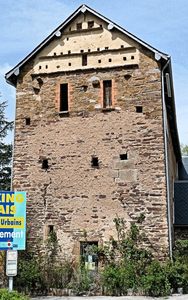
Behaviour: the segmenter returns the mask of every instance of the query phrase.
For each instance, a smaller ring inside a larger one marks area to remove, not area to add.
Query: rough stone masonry
[[[82,67],[64,71],[58,67],[56,71],[36,70],[36,57],[31,58],[23,65],[17,78],[15,136],[13,176],[13,190],[27,191],[27,227],[30,232],[30,241],[35,242],[38,237],[45,239],[50,230],[54,230],[62,247],[64,255],[78,260],[80,253],[80,244],[83,240],[83,228],[87,233],[87,240],[101,245],[108,241],[110,235],[117,237],[113,220],[116,215],[125,218],[127,230],[132,222],[137,220],[141,212],[145,214],[144,228],[148,233],[151,242],[157,254],[162,250],[168,250],[169,243],[168,228],[165,159],[163,117],[162,110],[161,63],[156,60],[152,51],[136,43],[137,62],[131,55],[132,62],[119,65],[99,66],[88,68]],[[176,178],[176,165],[171,136],[169,130],[168,139],[169,164],[171,173],[170,180],[170,187]],[[68,84],[68,111],[59,112],[60,98],[60,84]],[[105,81],[110,82],[112,93],[112,104],[110,108],[104,108],[104,90],[103,86]],[[40,65],[41,55],[36,55]],[[120,50],[117,54],[114,49],[113,55],[120,55]],[[88,51],[88,55],[92,55],[92,51]],[[109,53],[109,49],[104,50]]]

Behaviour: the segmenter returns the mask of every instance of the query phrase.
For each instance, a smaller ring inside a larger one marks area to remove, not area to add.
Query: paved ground
[[[101,296],[84,296],[80,297],[72,296],[71,297],[65,296],[52,296],[36,297],[30,298],[33,300],[83,300],[84,297],[84,299],[95,300],[155,300],[162,300],[166,299],[173,300],[188,300],[188,294],[184,295],[174,294],[172,296],[160,297],[155,297],[137,296],[123,296],[119,297]]]

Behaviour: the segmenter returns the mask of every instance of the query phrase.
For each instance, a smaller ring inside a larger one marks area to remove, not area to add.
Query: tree
[[[185,144],[181,143],[181,150],[182,156],[188,156],[188,145],[183,145]]]
[[[9,122],[5,117],[5,109],[7,106],[7,102],[5,101],[0,103],[0,191],[6,191],[10,190],[11,180],[11,171],[12,151],[12,146],[11,144],[7,144],[3,142],[4,138],[8,135],[8,131],[13,129],[13,122]]]

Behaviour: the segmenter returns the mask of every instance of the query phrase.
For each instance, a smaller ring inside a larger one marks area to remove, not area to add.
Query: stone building
[[[172,249],[174,237],[173,214],[173,185],[177,178],[177,163],[181,161],[181,155],[177,129],[171,63],[170,57],[149,45],[86,5],[82,5],[25,58],[5,75],[7,82],[16,87],[16,110],[12,190],[27,191],[27,227],[31,232],[31,240],[40,237],[46,238],[50,231],[55,231],[65,254],[76,259],[82,254],[83,230],[87,231],[87,243],[98,245],[106,243],[111,235],[116,235],[113,219],[117,214],[125,219],[128,230],[131,221],[136,221],[141,212],[145,214],[144,228],[150,233],[150,239],[157,252],[161,249]]]

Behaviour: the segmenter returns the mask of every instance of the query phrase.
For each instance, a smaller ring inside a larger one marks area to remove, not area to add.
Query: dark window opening
[[[69,27],[69,31],[71,31],[71,27]]]
[[[69,63],[68,66],[71,66],[71,63]]]
[[[121,45],[121,48],[124,48],[124,45]]]
[[[90,272],[93,271],[97,271],[98,269],[98,255],[95,253],[97,252],[96,250],[98,247],[98,242],[80,242],[80,253],[83,266],[84,267],[86,267]]]
[[[72,51],[68,50],[68,54],[71,54],[71,52]]]
[[[109,48],[110,47],[105,47],[105,50],[108,50]]]
[[[103,83],[103,87],[104,103],[104,108],[108,108],[112,107],[112,81],[110,80],[106,81],[104,81]]]
[[[89,52],[92,50],[88,49],[88,53]]]
[[[112,59],[110,57],[109,62],[112,62]]]
[[[78,23],[77,26],[77,30],[83,29],[82,28],[82,23]]]
[[[46,65],[46,69],[48,69],[48,65]]]
[[[39,65],[39,69],[42,69],[41,65],[40,67]]]
[[[134,60],[134,56],[131,56],[131,60]]]
[[[87,66],[87,55],[82,55],[82,66]]]
[[[60,68],[60,65],[57,65],[56,68]]]
[[[98,60],[98,63],[101,63],[101,60]]]
[[[97,48],[97,51],[100,51],[100,48]]]
[[[53,225],[49,225],[49,234],[53,232],[54,232],[54,226]]]
[[[128,59],[125,57],[123,57],[123,60],[126,61]]]
[[[54,56],[56,56],[56,52],[54,52]]]
[[[42,164],[42,169],[48,169],[49,168],[48,164],[48,160],[47,159],[43,159]]]
[[[67,37],[67,42],[69,39],[69,37]]]
[[[30,125],[30,118],[26,118],[26,125]]]
[[[101,23],[100,25],[101,29],[103,27]]]
[[[61,84],[60,87],[60,111],[68,111],[68,84]]]
[[[127,153],[125,154],[120,154],[120,160],[127,160],[128,158],[127,157]]]
[[[80,50],[81,53],[85,52],[83,51],[85,50]]]
[[[63,52],[59,53],[62,55],[63,55]]]
[[[98,167],[99,166],[98,157],[92,157],[92,160],[91,161],[92,167]]]
[[[90,28],[94,27],[94,21],[90,21],[89,23],[88,21],[88,28]]]
[[[83,85],[83,89],[85,93],[86,92],[88,88],[88,86],[87,85]]]
[[[138,113],[142,113],[143,109],[143,107],[141,106],[136,106],[136,112]]]

